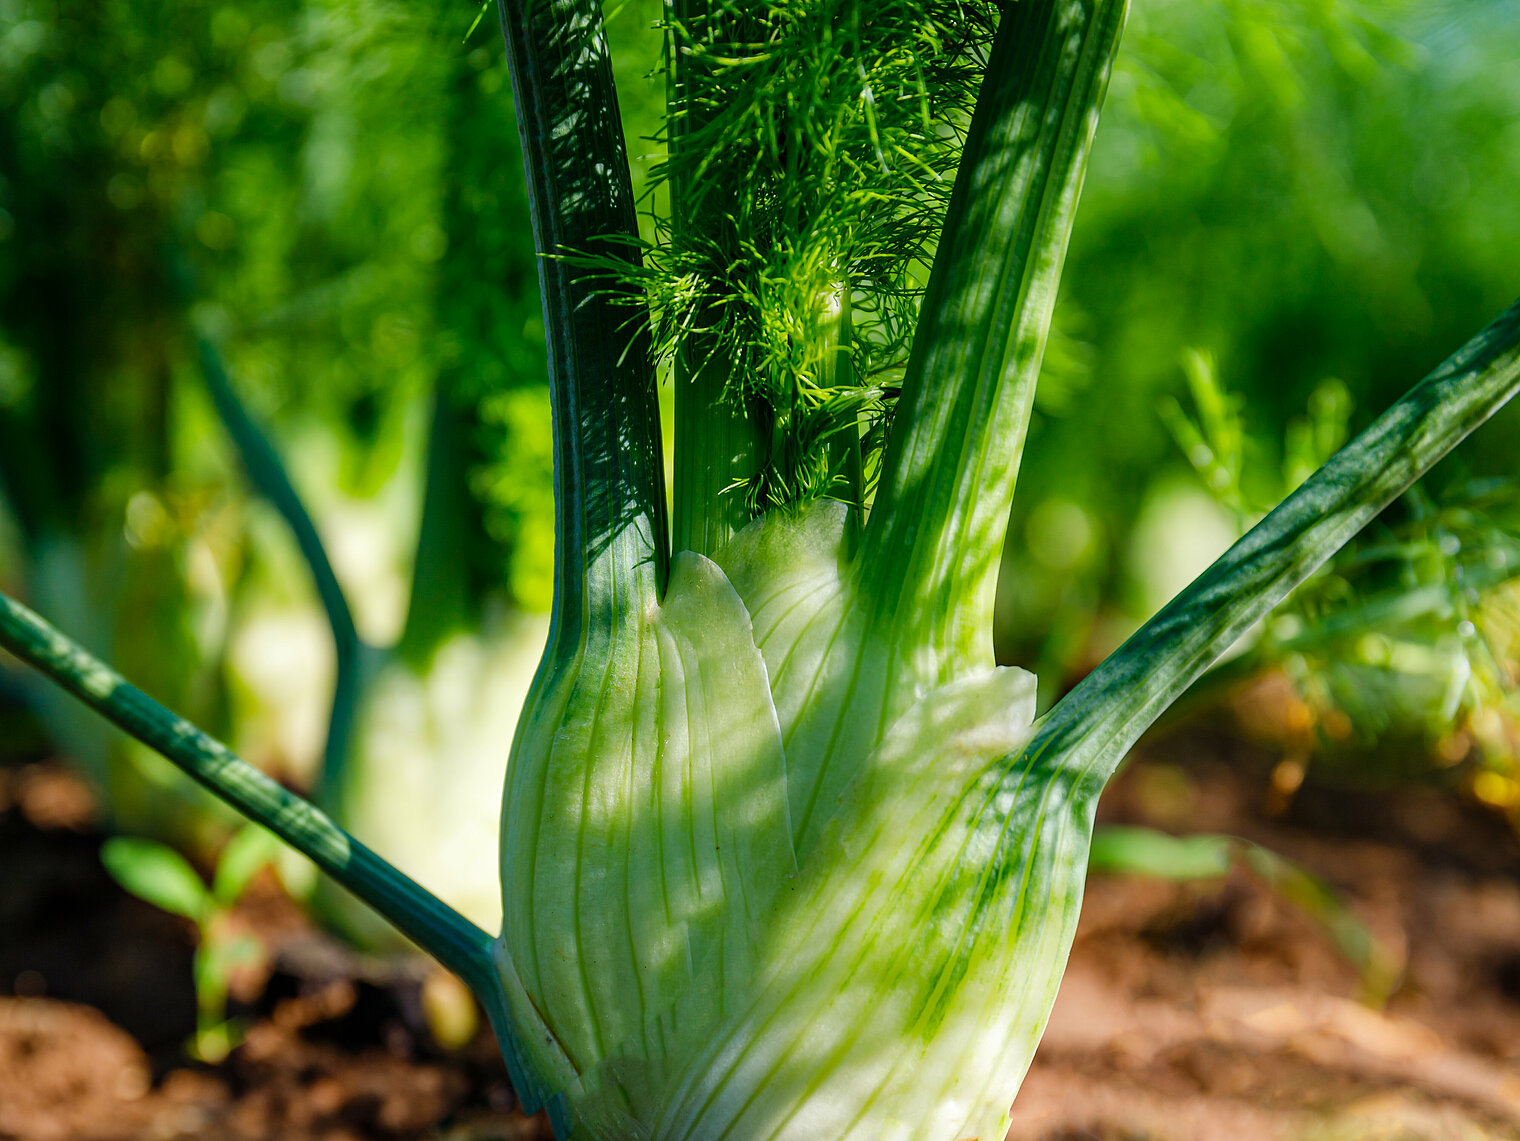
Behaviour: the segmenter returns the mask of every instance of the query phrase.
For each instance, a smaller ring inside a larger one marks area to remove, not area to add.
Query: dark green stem
[[[1092,137],[1124,21],[1125,0],[1019,0],[1004,7],[919,319],[872,515],[864,534],[860,570],[865,589],[902,643],[919,652],[932,685],[974,662],[990,662],[993,594],[1009,507],[1064,256]]]
[[[336,654],[336,676],[320,784],[325,791],[336,787],[347,750],[362,689],[363,658],[366,649],[358,632],[349,605],[315,526],[267,434],[259,426],[238,397],[216,348],[205,337],[197,338],[202,371],[216,411],[237,450],[252,486],[275,508],[290,529],[310,573],[332,632]]]
[[[1062,767],[1081,772],[1090,794],[1099,791],[1143,731],[1234,642],[1451,449],[1520,390],[1520,305],[1519,301],[1415,387],[1310,478],[1081,682],[1043,720],[1027,752],[1061,758]]]
[[[596,0],[501,0],[502,24],[510,60],[543,298],[554,422],[557,536],[555,599],[548,660],[564,660],[590,629],[605,629],[656,600],[666,580],[669,552],[655,383],[645,319],[631,320],[643,304],[636,292],[589,279],[565,261],[564,254],[627,256],[637,235],[634,201],[600,5]]]
[[[160,705],[25,607],[0,592],[0,645],[85,703],[127,734],[163,755],[208,790],[300,852],[465,982],[488,1010],[514,1085],[522,1096],[537,1088],[526,1066],[511,1023],[501,1015],[504,1008],[492,952],[494,938],[351,836],[312,804],[286,790],[187,721]]]
[[[294,847],[466,981],[478,981],[490,966],[490,936],[345,832],[320,810],[282,787],[185,720],[157,703],[25,607],[0,593],[0,644],[88,705],[126,733],[160,753],[217,796]]]

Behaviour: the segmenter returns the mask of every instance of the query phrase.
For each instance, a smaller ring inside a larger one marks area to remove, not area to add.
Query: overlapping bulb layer
[[[662,605],[585,644],[574,667],[546,677],[509,768],[502,865],[507,914],[498,957],[517,1023],[548,1094],[562,1096],[578,1137],[672,1141],[997,1140],[1049,1010],[1074,927],[1090,822],[1058,771],[1020,753],[1032,733],[1034,679],[1022,670],[991,667],[928,689],[914,682],[910,663],[873,637],[839,561],[843,511],[823,504],[801,518],[768,518],[740,534],[715,563],[690,553],[677,556]]]

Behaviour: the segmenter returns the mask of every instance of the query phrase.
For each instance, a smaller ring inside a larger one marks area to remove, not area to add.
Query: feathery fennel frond
[[[736,523],[776,506],[829,497],[862,503],[910,345],[912,330],[998,14],[992,0],[883,0],[785,0],[779,3],[679,0],[666,10],[672,76],[667,159],[655,176],[670,184],[675,205],[639,269],[620,267],[650,299],[657,346],[675,362],[678,387],[707,372],[710,392],[743,424],[744,457],[708,489],[742,500]]]

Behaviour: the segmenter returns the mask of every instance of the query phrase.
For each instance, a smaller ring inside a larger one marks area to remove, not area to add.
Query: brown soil
[[[1437,790],[1336,791],[1307,784],[1290,798],[1271,791],[1271,759],[1198,732],[1152,745],[1106,797],[1101,818],[1187,831],[1229,832],[1257,840],[1331,882],[1358,916],[1406,962],[1400,983],[1382,1006],[1360,1000],[1361,981],[1316,923],[1243,871],[1209,885],[1098,877],[1091,883],[1074,954],[1050,1027],[1013,1112],[1012,1141],[1416,1141],[1520,1140],[1520,845],[1506,822]],[[314,931],[271,881],[260,883],[234,919],[275,949],[268,967],[237,979],[235,1009],[251,1026],[243,1044],[217,1067],[189,1062],[182,1047],[194,1028],[191,927],[123,894],[102,871],[87,793],[55,764],[0,769],[0,1140],[55,1141],[200,1138],[546,1140],[546,1123],[520,1115],[488,1035],[453,1053],[434,1044],[422,1013],[426,968],[361,961]]]
[[[1377,792],[1304,787],[1287,803],[1272,789],[1263,760],[1227,741],[1192,738],[1154,746],[1106,795],[1099,820],[1160,825],[1177,831],[1234,833],[1262,843],[1330,882],[1350,908],[1404,961],[1397,987],[1385,1003],[1364,1002],[1360,977],[1335,951],[1324,930],[1263,884],[1238,871],[1222,883],[1183,885],[1128,878],[1095,878],[1089,885],[1077,942],[1049,1027],[1016,1105],[1009,1141],[1221,1141],[1467,1141],[1520,1138],[1520,845],[1506,820],[1430,788]]]
[[[191,970],[195,928],[125,894],[101,869],[88,793],[79,782],[53,763],[0,770],[0,1059],[0,1141],[110,1141],[279,1138],[283,1141],[390,1141],[424,1137],[482,1141],[530,1141],[552,1137],[545,1121],[520,1114],[490,1035],[478,1032],[463,1050],[445,1051],[432,1042],[422,993],[437,980],[424,963],[370,961],[352,954],[312,928],[271,877],[257,881],[231,920],[273,949],[268,962],[234,979],[232,1011],[249,1025],[241,1045],[217,1067],[193,1062],[185,1052],[196,1023]]]

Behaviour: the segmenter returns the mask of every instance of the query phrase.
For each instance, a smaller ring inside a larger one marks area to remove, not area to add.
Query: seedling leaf
[[[131,894],[166,911],[199,923],[204,921],[215,905],[200,876],[178,852],[161,843],[134,837],[112,837],[102,845],[100,856],[102,864],[115,881]]]
[[[1089,864],[1089,871],[1117,875],[1134,875],[1167,880],[1200,880],[1220,878],[1228,874],[1233,860],[1235,841],[1228,837],[1213,835],[1174,837],[1150,828],[1114,825],[1097,829],[1093,836]]]
[[[212,894],[216,904],[224,908],[230,906],[238,900],[261,869],[274,860],[278,851],[278,843],[270,833],[258,825],[249,824],[238,830],[224,848],[217,863],[213,883]]]

